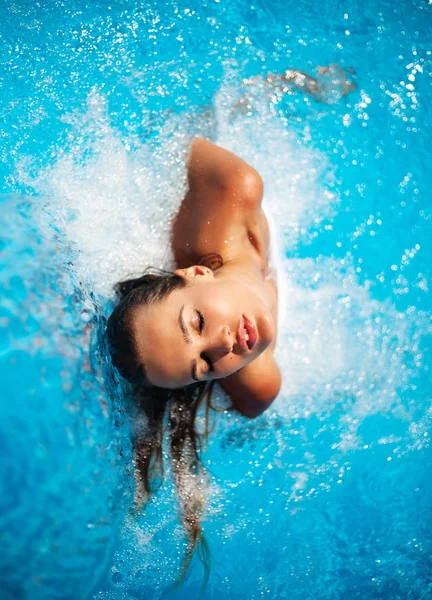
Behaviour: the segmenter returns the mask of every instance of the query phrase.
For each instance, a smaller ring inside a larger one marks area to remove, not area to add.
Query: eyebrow
[[[190,344],[192,341],[183,317],[184,305],[180,309],[178,320],[179,326],[186,344]],[[201,381],[197,375],[197,362],[195,358],[192,361],[191,373],[192,379],[198,382]]]
[[[178,320],[179,326],[183,335],[186,344],[190,344],[192,342],[191,338],[184,321],[183,314],[184,309],[184,305],[183,305],[180,310]]]

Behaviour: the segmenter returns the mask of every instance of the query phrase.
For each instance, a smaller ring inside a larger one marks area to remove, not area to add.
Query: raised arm
[[[241,158],[203,138],[196,138],[192,145],[188,166],[188,176],[189,188],[173,224],[172,237],[172,244],[177,266],[182,267],[190,266],[200,257],[208,253],[219,253],[226,261],[244,255],[249,244],[248,235],[257,236],[255,232],[259,218],[263,193],[263,182],[258,172]]]
[[[281,374],[278,366],[273,356],[273,350],[267,349],[264,353],[251,363],[239,371],[228,377],[219,381],[222,387],[228,394],[231,398],[234,408],[240,412],[243,416],[250,418],[254,418],[258,416],[268,408],[277,396],[281,387]]]
[[[210,189],[225,187],[236,183],[247,176],[254,177],[259,176],[255,169],[238,156],[204,138],[197,138],[192,142],[191,152],[188,164],[188,174],[189,184],[191,189]]]

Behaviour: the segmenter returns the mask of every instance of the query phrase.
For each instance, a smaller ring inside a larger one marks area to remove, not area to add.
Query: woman
[[[264,411],[276,396],[280,387],[280,373],[273,356],[277,316],[277,289],[269,269],[269,230],[266,217],[261,208],[263,182],[257,171],[237,156],[201,137],[193,141],[188,167],[189,188],[174,221],[171,242],[177,268],[173,277],[146,276],[119,284],[117,290],[124,298],[133,290],[141,289],[118,307],[111,317],[109,330],[114,362],[127,378],[154,386],[169,389],[182,388],[196,382],[218,380],[230,396],[236,409],[246,416],[253,417]],[[319,67],[320,80],[297,70],[288,70],[282,75],[268,74],[266,78],[256,77],[243,81],[246,86],[263,85],[272,92],[291,93],[294,88],[328,103],[336,90],[343,96],[356,87],[337,64],[326,67]],[[117,322],[127,323],[129,345],[120,348],[119,332],[113,331]],[[235,106],[249,108],[250,97],[246,94]],[[212,269],[211,256],[218,256],[218,270]]]
[[[174,274],[147,272],[141,277],[119,283],[116,289],[122,299],[108,321],[108,336],[113,363],[131,384],[140,408],[147,418],[145,432],[136,434],[134,442],[136,472],[143,487],[138,499],[145,500],[151,489],[150,480],[162,474],[162,436],[164,415],[167,406],[169,431],[174,476],[181,507],[181,517],[189,538],[189,546],[183,572],[186,572],[195,545],[200,541],[201,557],[207,568],[206,548],[200,526],[204,499],[194,420],[200,403],[206,395],[208,410],[213,383],[217,380],[230,397],[234,408],[246,417],[255,418],[270,406],[280,390],[281,375],[273,354],[277,330],[277,288],[269,262],[269,229],[267,219],[262,209],[263,183],[259,173],[239,157],[205,139],[197,138],[192,144],[188,165],[188,190],[173,223],[171,243],[177,268]],[[326,102],[325,85],[299,71],[290,70],[278,78],[267,76],[266,83],[273,89],[281,83],[284,91],[295,88]],[[349,91],[344,79],[332,83],[336,88],[342,86],[342,96]],[[236,107],[251,106],[248,95]],[[258,83],[246,80],[245,85]]]
[[[255,417],[265,410],[278,394],[281,381],[279,369],[273,356],[277,325],[277,290],[268,265],[269,233],[267,219],[261,207],[263,184],[258,172],[236,155],[202,138],[193,141],[188,167],[188,190],[173,224],[172,233],[172,248],[178,268],[172,277],[145,276],[119,285],[125,298],[110,318],[109,329],[113,361],[127,378],[146,386],[174,389],[217,379],[231,398],[236,409],[246,416]],[[115,327],[126,320],[131,337],[129,348],[121,353]],[[142,284],[147,292],[161,282],[171,282],[166,292],[146,300],[136,292]],[[213,271],[215,256],[221,264]],[[131,292],[136,296],[135,301],[128,297]]]
[[[188,534],[189,546],[184,568],[185,573],[195,544],[200,541],[202,552],[207,551],[200,528],[204,497],[197,478],[192,492],[190,473],[197,475],[200,471],[194,422],[198,407],[206,392],[209,403],[212,384],[216,379],[231,398],[234,408],[247,417],[256,417],[268,407],[280,391],[281,375],[273,355],[277,328],[277,289],[269,267],[269,227],[262,208],[263,182],[257,171],[236,155],[202,138],[193,140],[188,166],[188,190],[173,224],[171,244],[178,269],[173,274],[146,273],[141,277],[118,284],[117,290],[122,299],[108,320],[108,338],[113,363],[131,384],[141,410],[147,417],[145,432],[135,436],[134,445],[136,470],[143,488],[139,500],[144,501],[151,489],[150,481],[162,473],[162,427],[166,406],[169,411],[169,429],[174,476],[181,507],[182,520]],[[202,561],[207,566],[205,553]]]

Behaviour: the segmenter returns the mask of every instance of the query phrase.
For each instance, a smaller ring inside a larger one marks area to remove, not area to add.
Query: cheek
[[[229,320],[233,312],[233,303],[227,293],[224,295],[218,293],[205,300],[204,304],[201,298],[201,306],[205,316],[213,322],[218,323],[221,321],[225,322],[227,319]]]
[[[228,355],[219,361],[219,371],[221,376],[228,376],[236,372],[241,369],[245,365],[244,361],[241,357],[234,355]]]

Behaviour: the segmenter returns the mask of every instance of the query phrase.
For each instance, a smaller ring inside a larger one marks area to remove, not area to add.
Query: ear
[[[192,279],[198,276],[203,277],[207,279],[213,279],[214,275],[213,271],[209,268],[202,265],[194,265],[184,269],[177,269],[174,274],[181,277],[185,279]]]

